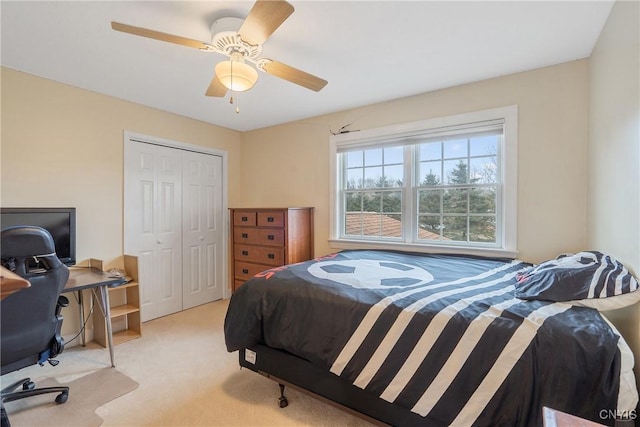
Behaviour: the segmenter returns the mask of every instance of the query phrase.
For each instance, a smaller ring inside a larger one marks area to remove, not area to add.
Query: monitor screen
[[[23,225],[38,226],[44,228],[52,235],[54,242],[57,256],[64,263],[68,265],[74,265],[76,260],[75,247],[75,208],[0,208],[0,227],[3,228],[11,226]]]

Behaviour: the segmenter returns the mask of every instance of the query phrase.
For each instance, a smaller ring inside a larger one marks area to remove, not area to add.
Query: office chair
[[[18,291],[4,298],[0,303],[1,375],[38,363],[42,365],[47,361],[54,366],[58,363],[53,358],[64,350],[64,341],[61,335],[62,318],[61,309],[68,305],[68,299],[60,294],[69,276],[68,268],[56,257],[54,243],[50,233],[41,227],[29,226],[16,226],[3,229],[0,233],[0,256],[2,265],[30,282],[31,286]],[[59,393],[55,399],[56,403],[62,404],[68,400],[69,387],[59,387],[37,388],[30,378],[25,378],[1,390],[2,403],[47,393]],[[2,426],[10,425],[2,404]],[[22,390],[14,391],[21,386]]]

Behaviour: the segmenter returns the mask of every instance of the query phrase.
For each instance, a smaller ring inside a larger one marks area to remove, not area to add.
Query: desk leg
[[[106,324],[107,332],[107,339],[110,356],[111,366],[115,368],[114,357],[111,316],[110,311],[109,292],[107,286],[100,286],[100,290],[102,306]]]
[[[86,344],[85,327],[84,308],[83,295],[83,291],[80,289],[77,293],[78,298],[79,310],[80,321],[81,333],[81,345],[84,347]]]

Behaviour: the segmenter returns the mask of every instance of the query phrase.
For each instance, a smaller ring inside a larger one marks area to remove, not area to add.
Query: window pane
[[[495,156],[497,153],[497,143],[498,135],[494,135],[490,136],[478,137],[470,139],[470,156],[483,156],[488,155]]]
[[[443,216],[443,236],[448,239],[458,241],[467,241],[467,217],[449,216]]]
[[[467,214],[467,199],[468,189],[449,189],[444,191],[443,196],[443,213],[460,213]]]
[[[497,183],[497,160],[495,156],[491,157],[482,157],[470,159],[470,178],[472,183]]]
[[[364,193],[363,198],[363,212],[373,212],[380,213],[382,208],[381,203],[382,198],[380,192],[370,192],[368,193]]]
[[[345,212],[362,212],[362,206],[361,193],[354,193],[350,192],[345,194]]]
[[[388,187],[401,187],[403,184],[404,173],[404,169],[403,165],[396,165],[392,166],[384,166],[383,168],[386,185]]]
[[[346,154],[346,166],[347,168],[356,167],[362,167],[363,165],[363,151],[356,151],[352,152],[348,152],[344,154]]]
[[[497,195],[496,188],[492,187],[488,188],[470,188],[469,201],[469,212],[475,214],[496,214],[496,197]]]
[[[428,143],[420,144],[419,149],[419,161],[432,160],[438,160],[442,158],[442,153],[441,142],[434,142]]]
[[[383,212],[388,213],[402,213],[402,194],[400,191],[382,192],[382,206]]]
[[[365,150],[364,155],[365,166],[373,166],[382,165],[382,154],[383,150],[381,149],[371,149]]]
[[[364,167],[364,188],[379,188],[384,187],[384,181],[382,177],[382,167]]]
[[[363,188],[363,168],[355,168],[353,169],[347,169],[346,178],[346,188],[350,189]]]
[[[378,214],[367,213],[369,214],[363,214],[362,231],[362,235],[367,236],[382,236],[382,220],[383,216]]]
[[[345,235],[354,236],[362,236],[362,222],[363,214],[345,214],[345,229],[344,231]]]
[[[440,160],[435,162],[421,162],[419,166],[419,185],[423,186],[432,185],[438,185],[442,183],[441,172],[441,164]]]
[[[446,184],[464,184],[468,183],[468,167],[466,161],[460,160],[452,160],[443,162],[444,168],[444,174],[446,178]]]
[[[470,217],[469,221],[470,233],[469,240],[473,242],[477,242],[494,243],[496,240],[496,220],[494,216],[480,216],[478,217]]]
[[[382,236],[387,237],[402,237],[402,223],[400,213],[395,215],[383,215],[381,219],[382,221]]]
[[[426,213],[439,214],[441,207],[441,200],[442,190],[420,190],[418,193],[419,205],[418,209],[418,213]]]
[[[460,140],[451,140],[443,142],[443,158],[454,158],[467,157],[467,139],[462,139]]]
[[[419,219],[418,239],[441,240],[440,232],[441,228],[440,220],[440,216],[420,216]]]
[[[404,147],[390,147],[384,148],[384,164],[400,164],[404,163]]]

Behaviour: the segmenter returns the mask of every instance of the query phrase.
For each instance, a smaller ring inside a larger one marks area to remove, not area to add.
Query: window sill
[[[470,255],[492,257],[496,257],[517,258],[519,252],[497,248],[478,248],[462,246],[448,246],[417,244],[413,244],[390,242],[376,242],[365,240],[347,240],[329,239],[329,247],[333,249],[380,249],[406,251],[426,253],[441,253]]]

